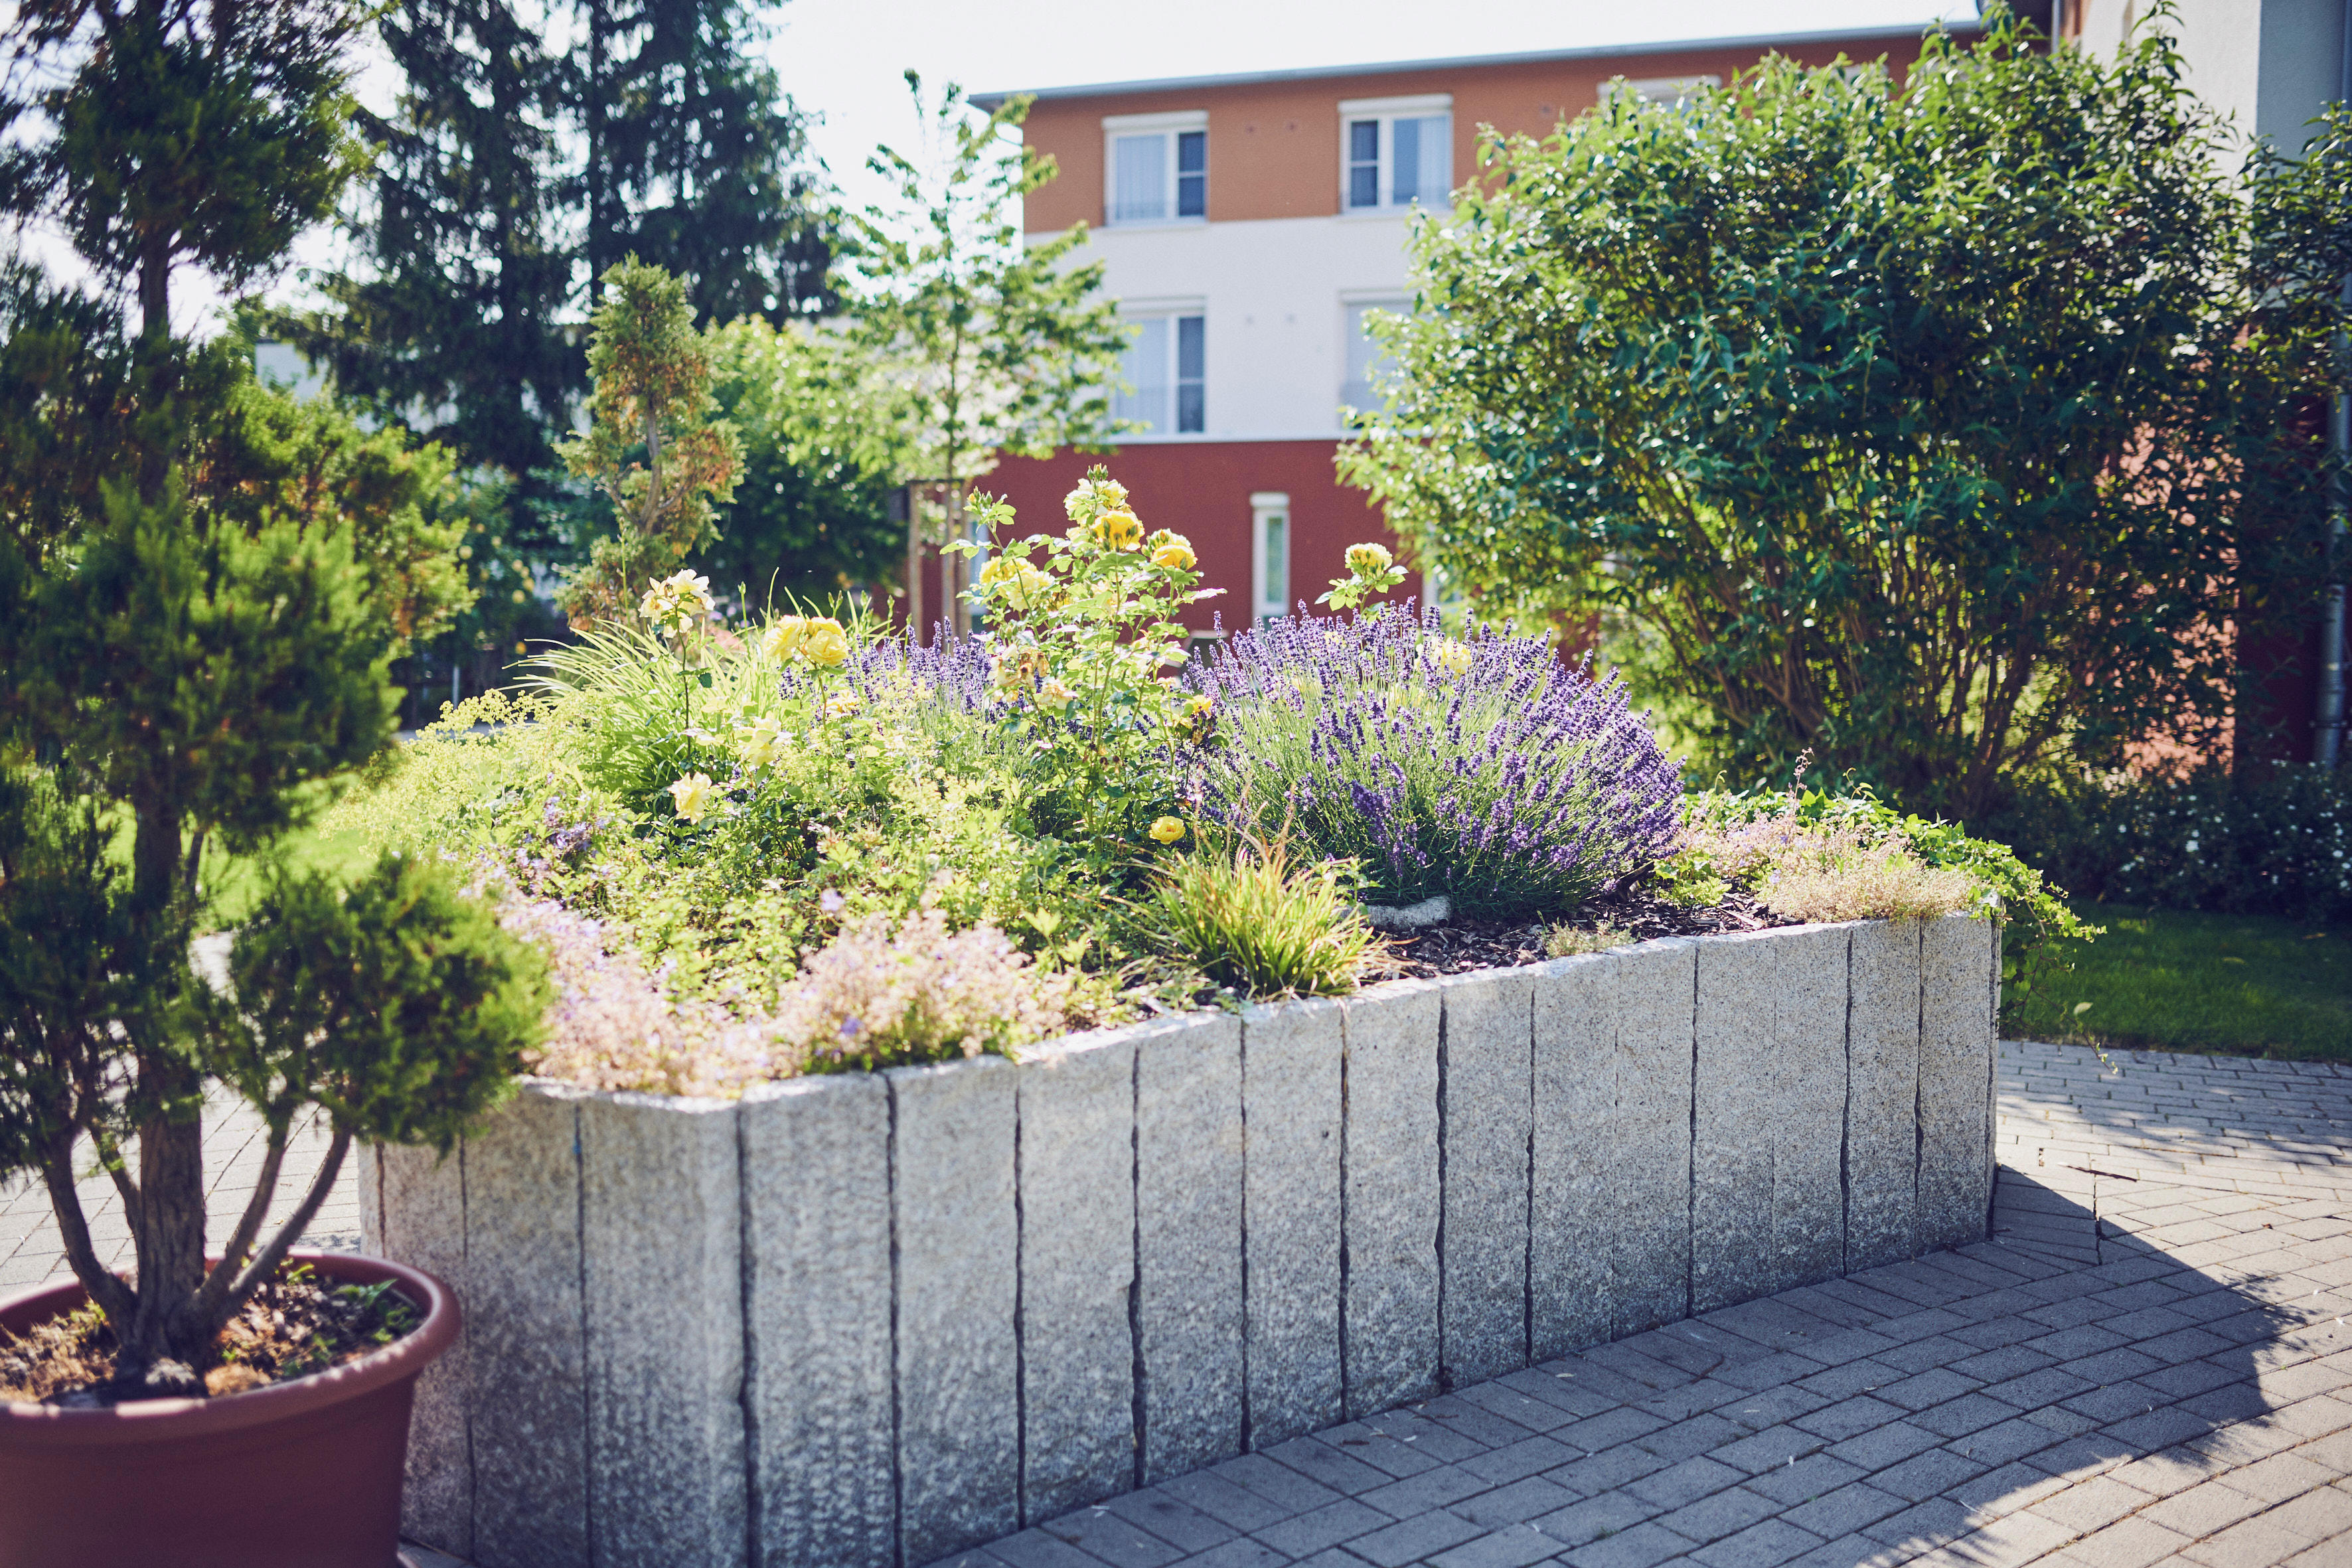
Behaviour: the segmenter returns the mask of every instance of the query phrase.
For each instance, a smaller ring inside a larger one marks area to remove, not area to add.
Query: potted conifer
[[[8,26],[0,203],[54,220],[137,307],[121,323],[109,297],[51,288],[17,264],[0,281],[0,1176],[47,1187],[76,1281],[0,1304],[0,1563],[388,1564],[394,1552],[410,1394],[417,1374],[457,1332],[457,1303],[425,1274],[377,1260],[294,1250],[358,1138],[447,1146],[511,1081],[544,1005],[543,965],[443,868],[390,856],[349,881],[274,858],[335,784],[390,742],[397,692],[386,681],[426,555],[455,543],[409,527],[397,551],[351,513],[273,492],[267,474],[224,471],[238,444],[204,439],[252,368],[235,345],[192,345],[172,331],[173,270],[193,263],[236,284],[281,256],[298,228],[326,215],[362,155],[352,142],[341,47],[368,13],[328,0],[197,8],[139,0],[110,8],[45,0],[18,6]],[[258,1189],[208,1250],[202,1113],[223,1097],[242,1098],[268,1128]],[[218,972],[199,973],[193,937],[226,921],[206,872],[226,855],[260,870]],[[323,1164],[285,1223],[263,1234],[289,1140],[313,1116],[331,1131]],[[131,1270],[113,1272],[94,1245],[76,1180],[99,1171],[120,1195],[134,1247]]]

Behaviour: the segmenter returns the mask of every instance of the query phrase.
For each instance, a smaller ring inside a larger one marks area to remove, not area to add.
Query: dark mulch
[[[1702,908],[1685,907],[1638,889],[1588,901],[1564,921],[1540,921],[1463,920],[1388,938],[1395,955],[1393,975],[1423,978],[1545,962],[1547,931],[1561,924],[1588,932],[1606,929],[1622,934],[1624,942],[1758,930],[1793,923],[1758,908],[1752,894],[1738,889],[1721,904]]]
[[[0,1399],[86,1408],[154,1397],[206,1397],[236,1393],[313,1373],[362,1356],[419,1327],[422,1318],[415,1307],[386,1286],[337,1286],[318,1277],[308,1264],[287,1264],[257,1290],[194,1367],[166,1359],[143,1369],[118,1368],[114,1337],[101,1313],[88,1308],[37,1326],[20,1339],[0,1329]]]

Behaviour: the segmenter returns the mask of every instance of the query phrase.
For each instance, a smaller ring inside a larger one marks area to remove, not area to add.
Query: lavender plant
[[[1543,640],[1474,625],[1460,637],[1446,636],[1436,613],[1402,610],[1341,619],[1296,616],[1236,635],[1191,680],[1213,704],[1213,730],[1198,754],[1192,784],[1204,816],[1233,830],[1287,817],[1295,838],[1320,857],[1357,860],[1369,902],[1409,903],[1443,892],[1463,915],[1566,910],[1668,852],[1678,831],[1680,766],[1663,752],[1643,718],[1630,711],[1622,685],[1561,666]]]

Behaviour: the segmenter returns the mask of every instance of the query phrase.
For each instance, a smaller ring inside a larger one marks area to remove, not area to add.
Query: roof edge
[[[1315,67],[1218,75],[1094,83],[1034,89],[1004,89],[969,95],[968,102],[991,112],[1013,97],[1024,94],[1040,101],[1405,73],[1413,71],[1610,58],[1646,55],[1913,38],[1940,27],[1955,33],[1976,33],[1983,28],[1979,19],[1968,17],[1916,25],[1675,40],[1488,55]]]

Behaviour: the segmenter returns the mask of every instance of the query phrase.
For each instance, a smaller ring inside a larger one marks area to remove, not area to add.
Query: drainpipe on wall
[[[2315,764],[2333,768],[2339,763],[2346,704],[2344,666],[2347,596],[2340,562],[2347,528],[2347,463],[2352,461],[2352,404],[2340,390],[2331,402],[2329,427],[2330,449],[2336,468],[2331,489],[2330,518],[2326,547],[2326,587],[2320,635],[2318,689],[2315,703],[2312,759]],[[2352,0],[2347,0],[2339,64],[2339,100],[2352,100]],[[2340,366],[2347,351],[2347,337],[2340,328],[2333,345]],[[2352,279],[2346,279],[2342,299],[2347,309],[2352,309]]]

